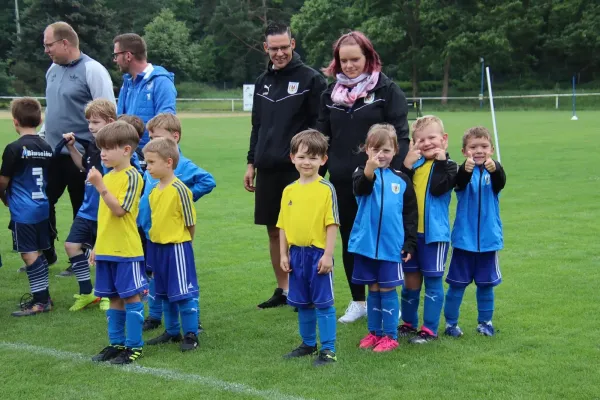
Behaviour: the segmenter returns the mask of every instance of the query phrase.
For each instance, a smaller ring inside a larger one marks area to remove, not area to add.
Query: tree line
[[[324,67],[331,58],[332,44],[336,38],[352,29],[361,30],[371,38],[384,63],[384,72],[397,81],[410,94],[436,93],[442,96],[457,92],[478,91],[481,71],[481,58],[492,67],[496,84],[521,89],[551,89],[560,81],[564,89],[573,75],[581,83],[592,83],[600,78],[600,3],[596,0],[461,0],[236,0],[16,0],[0,0],[4,12],[0,16],[0,94],[42,94],[45,87],[45,73],[51,61],[43,52],[42,39],[45,26],[60,19],[70,23],[79,34],[82,51],[109,67],[116,84],[120,83],[121,76],[112,64],[112,40],[118,33],[135,32],[144,37],[148,45],[148,61],[164,66],[176,74],[176,82],[195,81],[236,87],[253,82],[266,66],[266,57],[262,47],[264,27],[271,21],[290,22],[298,44],[297,49],[307,63],[316,68]],[[15,3],[18,7],[18,26]]]

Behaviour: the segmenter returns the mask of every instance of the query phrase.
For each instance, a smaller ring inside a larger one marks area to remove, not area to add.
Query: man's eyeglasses
[[[285,52],[291,48],[291,44],[287,45],[278,47],[267,47],[268,51],[274,54],[278,53],[281,49],[282,52]]]
[[[130,51],[119,51],[121,52],[112,53],[113,60],[116,60],[119,55],[122,54],[129,52]]]
[[[43,43],[43,46],[45,50],[49,49],[56,43],[63,40],[64,39],[60,39],[56,40],[50,43]]]

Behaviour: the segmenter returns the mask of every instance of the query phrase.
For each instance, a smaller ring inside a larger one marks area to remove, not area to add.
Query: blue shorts
[[[96,260],[96,270],[95,295],[99,297],[114,297],[127,298],[143,292],[147,289],[147,280],[142,266],[143,262],[133,261],[120,262]]]
[[[423,276],[430,277],[442,277],[444,274],[445,266],[448,250],[448,242],[436,242],[425,244],[425,235],[419,232],[417,239],[417,248],[414,254],[411,254],[411,259],[407,262],[402,264],[404,273],[417,272],[421,272]]]
[[[319,261],[324,254],[324,250],[316,247],[305,247],[291,246],[289,253],[290,267],[292,270],[289,275],[289,292],[287,297],[287,301],[289,305],[300,308],[311,308],[313,305],[317,308],[327,308],[334,305],[333,280],[333,273],[323,274],[318,274],[318,265]]]
[[[377,283],[382,288],[394,288],[403,284],[404,280],[401,264],[397,262],[393,262],[389,261],[372,259],[355,253],[354,258],[354,266],[352,278],[352,283],[362,285],[368,285]]]
[[[51,228],[48,220],[33,224],[18,223],[11,220],[9,224],[9,228],[12,232],[13,242],[13,250],[22,253],[29,253],[36,252],[48,249],[52,246]]]
[[[199,291],[193,251],[192,242],[187,242],[176,244],[157,244],[147,240],[147,266],[153,273],[153,277],[155,284],[155,291],[156,295],[171,302],[198,297]]]
[[[72,243],[81,244],[85,247],[89,248],[93,248],[95,244],[97,232],[97,221],[90,220],[82,217],[76,217],[73,221],[69,234],[65,242]]]
[[[466,287],[474,280],[476,285],[481,287],[492,286],[496,286],[501,283],[502,279],[498,259],[498,251],[482,252],[472,252],[454,248],[452,255],[448,274],[445,281],[452,286]]]

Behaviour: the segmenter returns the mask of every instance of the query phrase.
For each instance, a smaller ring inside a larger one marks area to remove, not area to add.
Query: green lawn
[[[504,283],[497,288],[494,324],[501,331],[494,339],[475,336],[476,313],[474,288],[467,289],[460,323],[466,335],[457,341],[445,338],[420,348],[403,343],[395,352],[380,355],[357,350],[357,344],[366,332],[366,321],[338,328],[338,364],[320,369],[312,369],[310,360],[284,361],[280,357],[299,343],[296,316],[290,307],[259,312],[254,306],[271,295],[275,283],[268,258],[265,228],[253,226],[253,198],[242,186],[250,123],[248,117],[209,119],[183,119],[182,149],[185,155],[216,176],[216,191],[197,202],[198,224],[195,246],[201,291],[201,312],[206,331],[197,352],[181,354],[176,345],[157,348],[147,347],[138,367],[120,368],[93,364],[88,358],[107,344],[105,318],[97,308],[75,313],[67,311],[78,288],[74,278],[57,278],[53,276],[66,267],[66,257],[61,250],[59,263],[51,268],[51,291],[56,307],[50,314],[16,320],[10,316],[22,294],[28,291],[26,276],[15,271],[21,264],[19,256],[12,252],[9,230],[0,230],[0,249],[4,264],[0,271],[0,399],[139,399],[258,398],[284,399],[321,398],[383,399],[412,398],[600,398],[600,311],[598,287],[600,280],[600,190],[600,174],[596,168],[600,149],[599,112],[579,112],[579,121],[570,121],[570,112],[501,112],[497,114],[507,185],[501,197],[506,249],[500,254]],[[460,138],[466,127],[483,124],[491,127],[490,114],[486,112],[440,114],[450,135],[450,154],[461,163]],[[335,277],[338,315],[342,314],[350,298],[342,268],[339,264]],[[65,239],[69,229],[71,210],[65,195],[58,207],[60,240]],[[0,120],[0,146],[16,138],[9,120]],[[0,214],[0,226],[7,227],[10,213],[5,209]],[[159,331],[144,335],[147,340]]]

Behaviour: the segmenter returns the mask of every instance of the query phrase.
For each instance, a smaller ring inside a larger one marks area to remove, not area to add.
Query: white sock
[[[283,291],[283,295],[287,297],[288,295],[288,293],[289,291],[285,289]]]

